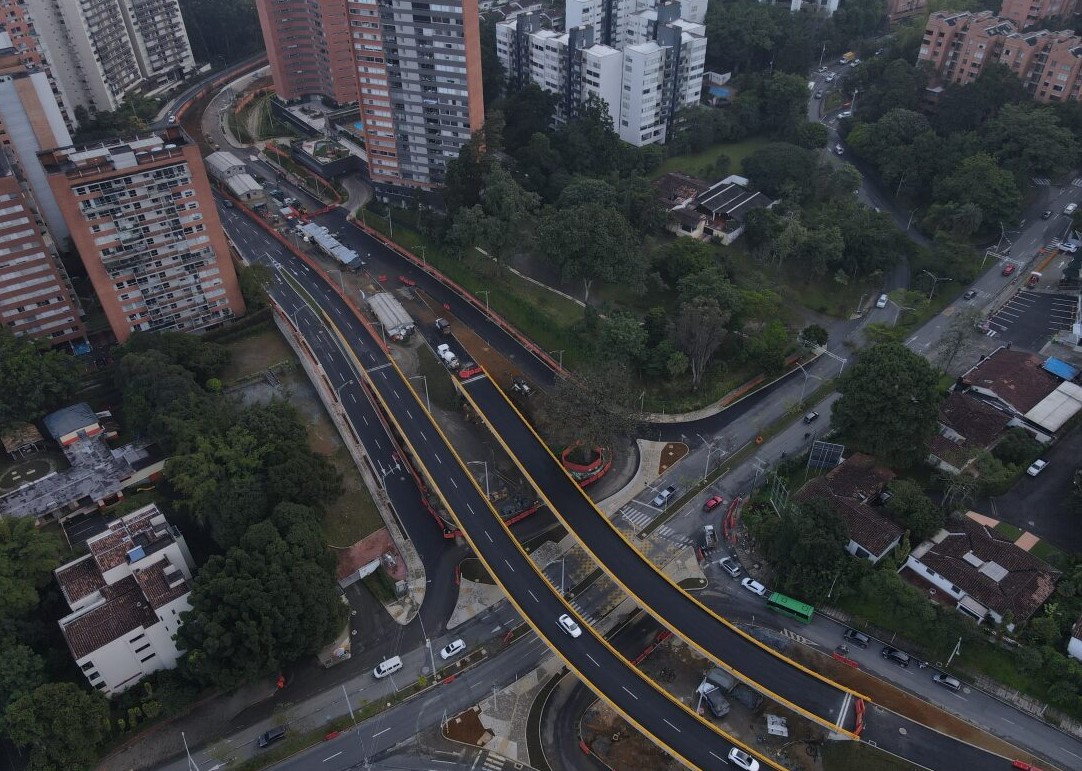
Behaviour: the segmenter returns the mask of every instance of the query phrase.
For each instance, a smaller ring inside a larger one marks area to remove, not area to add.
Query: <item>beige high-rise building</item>
[[[152,134],[100,143],[84,148],[69,147],[42,152],[39,156],[74,243],[117,340],[123,343],[134,331],[197,331],[216,327],[245,311],[227,243],[198,148],[178,126]]]
[[[115,110],[130,91],[140,86],[151,87],[182,78],[195,64],[177,0],[26,0],[50,64],[72,109],[80,105],[90,113]]]

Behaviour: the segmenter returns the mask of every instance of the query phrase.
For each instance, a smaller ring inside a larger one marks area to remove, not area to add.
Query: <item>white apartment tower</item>
[[[683,107],[699,103],[707,43],[705,26],[682,17],[680,2],[648,5],[649,0],[638,0],[642,7],[628,7],[618,29],[611,30],[616,46],[598,42],[596,29],[589,23],[562,34],[540,28],[540,15],[522,15],[512,21],[496,24],[497,52],[511,83],[520,86],[532,81],[545,90],[559,94],[556,115],[557,122],[575,117],[578,107],[593,94],[606,101],[615,128],[622,139],[637,146],[664,142],[675,114]],[[600,18],[607,25],[605,14],[621,10],[615,6],[568,0],[568,24],[572,18]],[[695,11],[705,14],[705,3]]]
[[[179,78],[194,68],[195,64],[177,0],[26,0],[54,74],[72,108],[80,105],[90,112],[115,110],[129,91],[141,85],[155,86]]]

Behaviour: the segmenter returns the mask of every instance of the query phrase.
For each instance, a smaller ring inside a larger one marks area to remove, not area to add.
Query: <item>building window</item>
[[[147,656],[141,659],[140,658],[140,663],[145,663],[156,656],[156,653],[152,652]]]

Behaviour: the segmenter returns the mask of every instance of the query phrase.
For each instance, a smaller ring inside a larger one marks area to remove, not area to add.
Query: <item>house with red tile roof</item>
[[[1011,423],[1011,416],[980,399],[957,391],[952,391],[940,406],[938,418],[939,432],[929,442],[929,462],[941,469],[953,473],[959,473],[973,461],[979,449],[987,449],[997,442]]]
[[[1008,631],[1027,620],[1052,594],[1061,573],[990,527],[967,516],[962,522],[941,530],[929,540],[915,547],[898,573],[909,582],[926,588],[930,598],[939,603],[955,605],[959,611],[971,616],[980,623],[989,620],[999,625],[1009,616]]]
[[[53,573],[72,612],[58,622],[72,655],[91,685],[108,696],[126,690],[153,671],[175,667],[180,655],[173,638],[180,625],[180,615],[190,609],[189,598],[194,564],[183,536],[175,526],[171,526],[155,504],[151,504],[108,524],[107,529],[87,540],[88,554],[59,568]]]
[[[823,476],[813,479],[797,492],[795,500],[799,502],[819,499],[827,501],[845,522],[849,536],[846,551],[851,555],[866,559],[875,564],[894,549],[900,541],[903,530],[884,513],[881,504],[889,499],[888,483],[895,477],[893,472],[877,464],[873,457],[858,452]]]

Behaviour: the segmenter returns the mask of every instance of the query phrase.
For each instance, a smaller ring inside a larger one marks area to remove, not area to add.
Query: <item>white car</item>
[[[1045,469],[1048,464],[1046,460],[1037,460],[1028,468],[1026,473],[1030,476],[1036,477],[1038,475]]]
[[[738,748],[733,747],[730,751],[728,755],[729,762],[738,768],[748,771],[758,771],[760,766],[759,762],[746,752]]]
[[[851,110],[845,110],[840,112],[838,116],[839,119],[846,119],[851,118],[853,114]]]
[[[457,639],[450,643],[440,650],[440,655],[443,660],[447,660],[460,653],[466,648],[465,642],[461,639]]]
[[[559,617],[559,623],[563,630],[573,638],[577,638],[582,635],[582,631],[578,624],[567,614],[564,614]]]
[[[834,150],[836,154],[840,156],[844,154],[844,149],[843,145],[840,144],[836,144]]]
[[[834,81],[836,76],[833,72],[829,73],[824,77],[824,81],[828,83]]]
[[[652,504],[656,507],[662,507],[666,505],[669,500],[677,491],[675,485],[671,485],[658,493],[652,501]]]
[[[889,299],[887,294],[881,294],[877,300],[876,305],[877,308],[884,308],[887,306]]]
[[[767,588],[762,584],[750,578],[744,578],[741,582],[742,587],[759,596],[766,596],[768,592]]]

